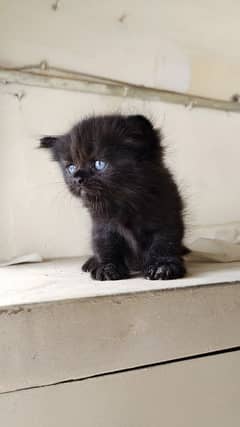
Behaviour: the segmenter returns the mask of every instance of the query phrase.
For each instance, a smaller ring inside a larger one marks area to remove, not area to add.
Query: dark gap
[[[110,375],[114,375],[122,373],[140,370],[149,368],[153,368],[158,366],[177,363],[190,360],[199,359],[206,357],[208,357],[240,351],[240,346],[236,346],[230,348],[208,352],[200,354],[189,356],[182,357],[169,360],[142,365],[135,367],[111,371],[104,373],[95,374],[80,378],[73,379],[69,379],[47,384],[41,385],[32,386],[20,388],[14,390],[10,390],[5,392],[0,392],[0,395],[12,393],[22,391],[32,390],[42,388],[77,382],[93,379],[100,377],[105,377]]]

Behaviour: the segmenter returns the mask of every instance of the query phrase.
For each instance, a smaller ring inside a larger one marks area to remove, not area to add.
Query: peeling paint
[[[0,310],[0,316],[2,315],[13,316],[11,315],[16,315],[23,312],[29,313],[33,310],[30,308],[26,309],[22,307],[17,307],[19,308],[10,309],[6,309]]]

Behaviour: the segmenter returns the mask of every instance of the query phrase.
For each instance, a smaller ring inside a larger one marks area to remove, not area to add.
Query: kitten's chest
[[[142,241],[143,231],[142,229],[137,223],[133,224],[129,224],[117,223],[115,225],[118,232],[125,240],[134,253],[139,255],[141,251],[142,247]]]

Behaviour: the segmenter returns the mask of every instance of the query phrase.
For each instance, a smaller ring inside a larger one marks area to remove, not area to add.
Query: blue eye
[[[72,175],[74,174],[76,170],[76,166],[72,164],[70,164],[67,168],[68,172]]]
[[[95,165],[95,169],[99,171],[101,171],[105,169],[107,165],[106,162],[97,160],[94,165]]]

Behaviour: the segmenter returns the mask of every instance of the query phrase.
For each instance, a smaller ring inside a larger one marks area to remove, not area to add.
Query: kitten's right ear
[[[40,148],[53,148],[58,139],[57,137],[50,136],[46,136],[41,138],[40,139]]]

